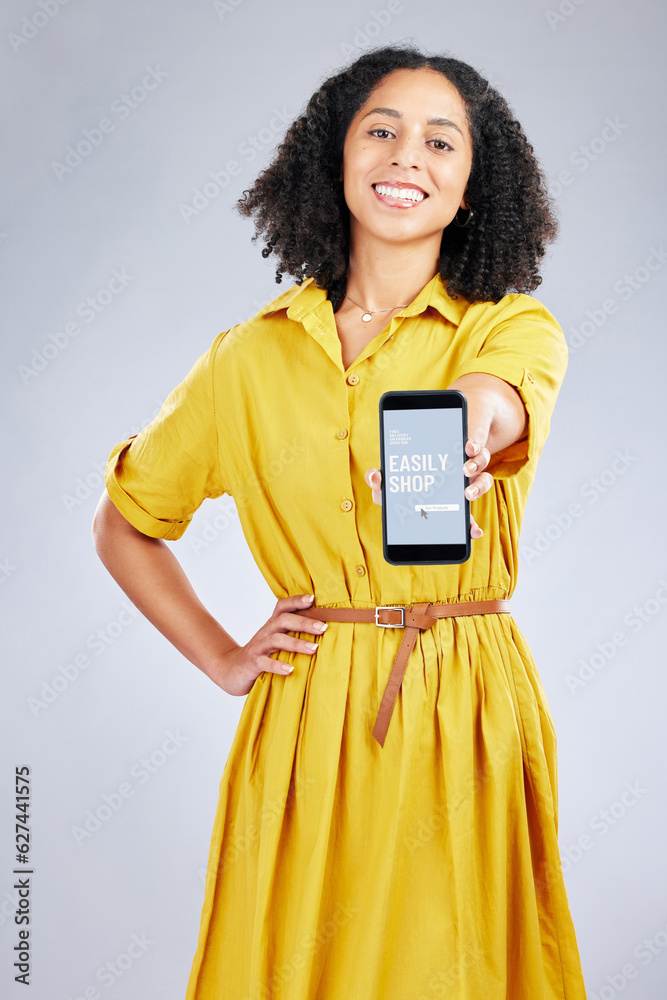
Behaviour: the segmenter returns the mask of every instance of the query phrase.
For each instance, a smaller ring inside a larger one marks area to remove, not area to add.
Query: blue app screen
[[[387,543],[391,545],[428,544],[466,544],[464,461],[461,409],[433,408],[429,409],[387,410],[383,412],[385,497]]]

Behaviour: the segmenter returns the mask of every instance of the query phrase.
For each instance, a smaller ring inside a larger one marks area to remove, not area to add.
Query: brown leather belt
[[[454,616],[497,613],[510,613],[510,599],[497,599],[468,602],[435,604],[417,603],[406,606],[379,606],[375,608],[335,608],[312,606],[296,613],[304,616],[325,621],[350,622],[369,622],[385,628],[405,628],[405,633],[394,662],[381,702],[372,735],[383,746],[396,699],[406,668],[408,659],[416,641],[417,631],[429,628],[439,619]]]

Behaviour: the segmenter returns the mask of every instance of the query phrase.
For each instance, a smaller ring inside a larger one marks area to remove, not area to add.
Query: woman
[[[557,230],[533,151],[503,98],[474,69],[459,61],[392,46],[368,52],[322,85],[288,131],[274,161],[238,203],[279,260],[296,282],[249,320],[221,333],[167,400],[153,424],[113,449],[94,526],[97,550],[106,566],[135,604],[180,651],[227,693],[247,696],[221,781],[199,937],[186,999],[421,1000],[442,996],[458,1000],[585,1000],[585,987],[558,853],[556,735],[533,656],[506,606],[515,587],[520,523],[567,363],[566,339],[550,311],[527,294],[539,284],[538,264]],[[377,401],[386,389],[460,389],[468,400],[470,439],[464,449],[477,523],[471,518],[472,556],[461,565],[396,567],[382,559]],[[248,544],[277,601],[272,617],[240,646],[204,608],[163,540],[180,537],[203,498],[233,495]],[[412,627],[413,650],[396,696],[381,700],[404,631],[372,625],[373,608],[390,604],[446,607],[455,613]]]

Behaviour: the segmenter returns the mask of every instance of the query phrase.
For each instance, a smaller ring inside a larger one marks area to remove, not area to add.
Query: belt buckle
[[[379,627],[400,628],[405,627],[405,607],[401,606],[377,606],[375,609],[375,624]],[[381,623],[378,619],[378,612],[382,610],[396,610],[402,612],[401,623]]]

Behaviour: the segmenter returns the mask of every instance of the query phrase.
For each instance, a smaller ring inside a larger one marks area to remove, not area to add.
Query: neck
[[[390,310],[410,304],[425,285],[439,270],[440,233],[435,240],[431,240],[428,245],[417,247],[413,244],[389,245],[368,235],[361,241],[352,239],[348,266],[346,294],[368,311]],[[355,308],[349,299],[344,299],[340,309]]]

